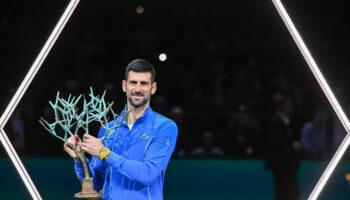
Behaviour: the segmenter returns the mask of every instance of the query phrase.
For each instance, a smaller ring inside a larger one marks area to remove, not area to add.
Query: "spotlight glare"
[[[8,154],[14,166],[22,180],[25,186],[29,192],[32,199],[37,200],[42,200],[42,198],[26,169],[9,139],[8,138],[4,128],[10,117],[16,108],[18,104],[27,90],[29,86],[39,70],[56,41],[78,4],[80,0],[71,0],[69,4],[60,19],[51,33],[48,39],[23,80],[21,84],[12,98],[6,109],[1,116],[0,121],[0,141]]]
[[[167,59],[167,55],[165,53],[161,53],[159,56],[159,60],[162,62],[166,61]]]
[[[350,122],[344,112],[333,93],[318,67],[312,56],[298,32],[280,0],[272,0],[283,21],[287,27],[294,40],[305,59],[310,68],[317,80],[319,84],[337,115],[345,129],[347,133],[341,144],[323,173],[309,197],[308,200],[316,200],[323,189],[334,170],[350,144]]]

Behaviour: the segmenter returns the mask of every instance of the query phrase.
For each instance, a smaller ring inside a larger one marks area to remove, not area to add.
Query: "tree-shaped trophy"
[[[66,140],[71,136],[81,134],[81,129],[85,134],[89,134],[89,124],[92,122],[98,122],[101,126],[107,130],[105,136],[100,140],[105,140],[113,131],[117,126],[116,121],[117,115],[113,112],[112,107],[113,103],[106,103],[104,99],[106,93],[105,91],[101,97],[94,95],[92,87],[90,90],[90,101],[88,101],[83,94],[76,98],[71,96],[70,94],[67,100],[60,98],[58,91],[55,103],[49,102],[55,113],[55,120],[52,124],[41,118],[39,121],[46,130],[69,146],[75,153],[82,163],[84,170],[85,177],[82,183],[82,191],[74,195],[76,198],[101,199],[101,194],[94,190],[94,183],[93,179],[90,175],[88,167],[85,158],[84,153],[79,146],[75,147],[69,144]],[[82,95],[83,97],[83,108],[79,112],[78,106]],[[114,120],[115,124],[108,124],[108,116],[112,116]]]

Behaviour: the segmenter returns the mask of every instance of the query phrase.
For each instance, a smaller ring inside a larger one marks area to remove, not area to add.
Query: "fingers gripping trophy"
[[[75,198],[101,199],[101,194],[94,190],[94,180],[90,175],[87,163],[84,155],[85,151],[94,156],[104,155],[101,151],[103,146],[101,141],[104,140],[113,132],[115,128],[119,126],[118,124],[109,124],[108,116],[112,116],[115,123],[118,116],[113,112],[112,107],[113,103],[106,103],[104,99],[106,93],[105,91],[101,97],[94,95],[92,87],[90,89],[89,100],[88,102],[83,94],[76,98],[69,95],[68,99],[60,98],[58,91],[55,103],[49,102],[54,111],[55,116],[55,120],[52,124],[42,118],[39,121],[44,128],[54,136],[63,141],[65,151],[77,162],[82,162],[84,170],[85,177],[82,182],[82,191],[76,194]],[[98,122],[102,127],[106,129],[106,135],[98,140],[93,140],[89,133],[89,124],[93,122]],[[88,143],[91,142],[97,143],[97,145],[88,145],[91,146],[96,146],[96,149],[87,149],[84,143]],[[80,100],[83,95],[83,107],[80,112],[78,106],[80,104]],[[82,131],[85,133],[83,137],[84,144],[78,134]],[[101,149],[97,148],[101,146]]]

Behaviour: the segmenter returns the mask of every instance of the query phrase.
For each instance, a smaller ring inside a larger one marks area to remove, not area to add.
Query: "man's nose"
[[[140,92],[141,90],[141,85],[139,84],[137,84],[135,88],[136,93],[137,92]]]

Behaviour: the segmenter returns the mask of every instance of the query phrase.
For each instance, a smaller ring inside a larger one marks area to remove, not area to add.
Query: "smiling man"
[[[116,121],[109,122],[112,124],[120,124],[106,140],[100,140],[106,133],[105,128],[100,129],[98,138],[88,135],[84,135],[82,144],[79,137],[71,137],[67,141],[74,146],[81,144],[81,149],[93,156],[89,163],[90,171],[95,183],[95,189],[98,191],[103,190],[102,199],[107,200],[126,199],[135,200],[141,200],[145,199],[160,200],[164,198],[162,193],[165,173],[170,157],[174,150],[178,131],[175,122],[153,111],[150,106],[151,96],[156,92],[157,84],[155,81],[155,70],[151,63],[143,59],[136,59],[129,63],[125,72],[125,80],[122,81],[122,89],[126,94],[127,102],[127,106],[121,113]],[[84,173],[82,163],[76,159],[74,152],[66,145],[64,148],[69,155],[76,160],[75,165],[76,173],[81,181],[84,177]]]

